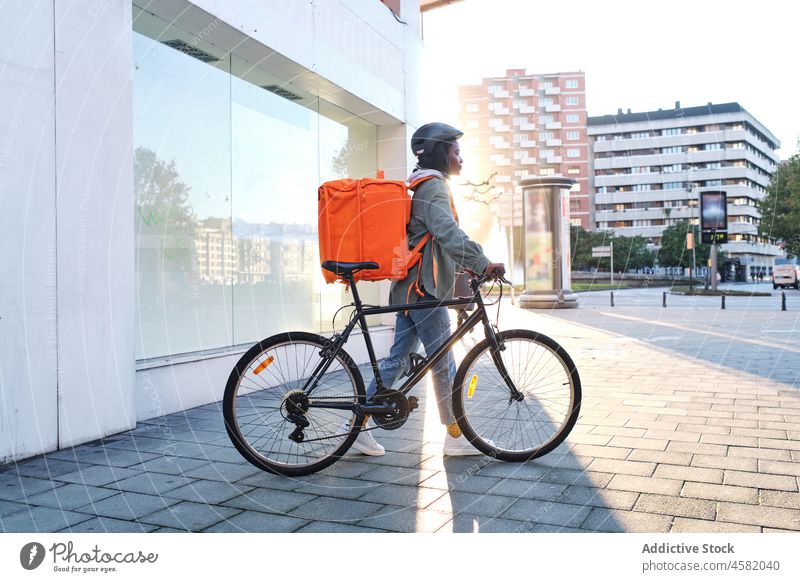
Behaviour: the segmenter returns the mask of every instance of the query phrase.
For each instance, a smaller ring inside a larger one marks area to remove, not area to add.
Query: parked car
[[[773,289],[777,289],[779,287],[785,288],[792,287],[796,289],[800,288],[800,266],[789,264],[784,264],[780,265],[776,265],[773,269]]]

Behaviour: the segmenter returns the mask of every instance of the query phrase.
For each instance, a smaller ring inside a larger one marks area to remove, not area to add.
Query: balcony
[[[536,108],[532,106],[523,106],[519,108],[519,112],[522,114],[531,114],[536,112]]]
[[[536,158],[528,157],[530,158],[524,158],[519,161],[523,165],[534,165],[538,162]]]
[[[546,112],[560,112],[561,110],[561,105],[559,104],[552,104],[546,106],[545,109]]]
[[[519,127],[521,131],[535,131],[536,127],[537,126],[533,123],[524,123],[519,126]]]
[[[536,142],[531,140],[526,140],[519,143],[520,147],[525,149],[529,148],[533,148],[536,147]]]
[[[507,107],[499,107],[495,108],[493,113],[496,115],[507,115],[511,112],[510,111]]]
[[[508,98],[510,95],[508,91],[504,90],[499,90],[501,91],[496,91],[494,94],[494,98],[498,99],[501,98]]]
[[[528,97],[535,96],[536,92],[532,89],[526,88],[520,88],[518,93],[520,97]]]
[[[554,147],[561,146],[562,144],[562,140],[560,139],[548,139],[545,144],[549,147]]]
[[[550,164],[555,164],[562,163],[562,157],[560,156],[551,156],[545,159],[545,163]]]
[[[511,181],[511,176],[496,176],[494,180],[498,183],[510,183]]]
[[[506,124],[500,124],[495,126],[494,126],[493,130],[498,133],[502,133],[511,131],[511,126],[510,126]]]
[[[563,127],[562,126],[561,122],[551,122],[546,124],[546,129],[551,130],[561,129]]]
[[[495,144],[494,143],[494,148],[497,149],[510,149],[511,147],[511,143],[506,141],[502,142],[499,142]]]
[[[558,95],[562,92],[561,91],[560,87],[550,87],[545,89],[545,94],[548,95]]]

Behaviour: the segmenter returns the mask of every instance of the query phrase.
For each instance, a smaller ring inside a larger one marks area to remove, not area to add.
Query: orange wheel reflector
[[[258,375],[259,374],[268,366],[274,361],[274,357],[270,356],[263,362],[256,367],[254,371],[254,374]]]

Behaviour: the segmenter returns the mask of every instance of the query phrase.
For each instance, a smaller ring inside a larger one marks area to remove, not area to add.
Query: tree
[[[689,221],[681,220],[663,230],[661,237],[661,246],[657,254],[659,265],[666,267],[682,267],[687,268],[692,265],[692,251],[686,248],[686,236],[689,231],[694,232],[695,248],[695,257],[697,266],[705,266],[710,256],[711,245],[700,243],[700,234],[698,226],[690,227]],[[718,266],[724,261],[724,254],[718,250]]]
[[[780,164],[767,189],[767,195],[757,204],[761,217],[759,228],[761,235],[782,240],[788,257],[800,256],[800,154],[795,154],[786,161]]]
[[[646,267],[652,267],[655,261],[655,256],[653,252],[647,248],[647,239],[641,236],[626,237],[626,236],[613,237],[613,247],[614,269],[617,272],[623,272],[632,269],[640,269]]]

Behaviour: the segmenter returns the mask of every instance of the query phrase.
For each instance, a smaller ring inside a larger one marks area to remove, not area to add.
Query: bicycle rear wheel
[[[302,390],[323,361],[331,342],[320,335],[302,332],[288,332],[262,340],[243,355],[230,374],[226,387],[223,403],[223,411],[226,429],[235,447],[249,462],[266,471],[287,476],[300,476],[316,472],[333,463],[345,453],[356,438],[364,417],[348,409],[315,407],[314,403],[325,401],[345,406],[365,401],[365,392],[361,374],[350,356],[341,349],[318,380],[309,398]],[[290,418],[297,414],[309,423],[304,429],[302,443],[289,437],[299,426]]]
[[[511,398],[510,391],[495,362],[489,340],[483,340],[466,355],[457,372],[453,388],[453,406],[458,424],[467,439],[481,452],[502,460],[521,462],[541,456],[551,451],[565,439],[576,422],[580,410],[581,386],[577,369],[568,354],[552,339],[530,330],[509,330],[497,334],[505,348],[495,354],[501,359],[509,378],[524,397],[521,401]]]

